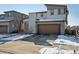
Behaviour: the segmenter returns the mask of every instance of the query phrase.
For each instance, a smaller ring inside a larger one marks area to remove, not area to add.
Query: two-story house
[[[15,11],[11,10],[12,11],[5,11],[3,15],[2,13],[0,16],[0,32],[1,34],[14,32],[15,31],[21,31],[21,26],[23,22],[23,20],[27,18],[28,16],[25,14]]]
[[[33,33],[44,34],[64,34],[65,33],[65,29],[68,22],[67,23],[68,12],[67,5],[57,5],[49,4],[45,4],[46,8],[47,6],[47,11],[39,12],[37,12],[29,13],[29,33]]]

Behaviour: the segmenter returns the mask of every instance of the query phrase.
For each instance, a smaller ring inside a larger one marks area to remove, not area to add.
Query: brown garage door
[[[60,34],[60,25],[58,24],[39,24],[38,27],[38,33],[41,34]]]
[[[3,34],[8,32],[8,30],[7,25],[0,25],[0,34]]]

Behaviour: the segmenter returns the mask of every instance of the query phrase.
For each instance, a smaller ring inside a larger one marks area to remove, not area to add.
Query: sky
[[[47,9],[44,4],[0,4],[0,14],[1,14],[5,11],[13,10],[27,14],[30,12],[41,11],[46,11]],[[75,25],[78,25],[79,27],[79,4],[69,4],[67,5],[68,7],[69,12],[68,19],[68,25],[73,25],[71,26]]]

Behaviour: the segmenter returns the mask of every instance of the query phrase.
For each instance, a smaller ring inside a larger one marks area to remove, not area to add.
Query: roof
[[[11,11],[4,11],[4,13],[13,12],[20,13],[20,14],[28,16],[29,15],[27,15],[23,13],[18,12],[14,10],[9,10]]]
[[[14,10],[9,10],[11,11],[4,11],[4,13],[11,12],[18,12]]]
[[[67,5],[61,4],[45,4],[45,6],[56,6],[67,7]]]
[[[47,11],[42,11],[40,12],[35,12],[38,13],[47,13]]]
[[[0,14],[0,16],[4,16],[6,14]]]
[[[65,21],[67,20],[59,19],[40,19],[37,21]]]
[[[0,22],[8,22],[13,20],[0,20]]]
[[[41,11],[39,12],[30,12],[33,13],[47,13],[47,11]]]

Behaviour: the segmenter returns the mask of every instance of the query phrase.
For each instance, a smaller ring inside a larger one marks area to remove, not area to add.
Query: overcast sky
[[[46,11],[46,7],[42,4],[0,4],[0,14],[4,12],[4,11],[13,10],[24,13],[26,14],[30,12],[41,11]],[[70,25],[79,25],[79,4],[69,4],[67,5],[68,7],[69,12],[68,23]]]

